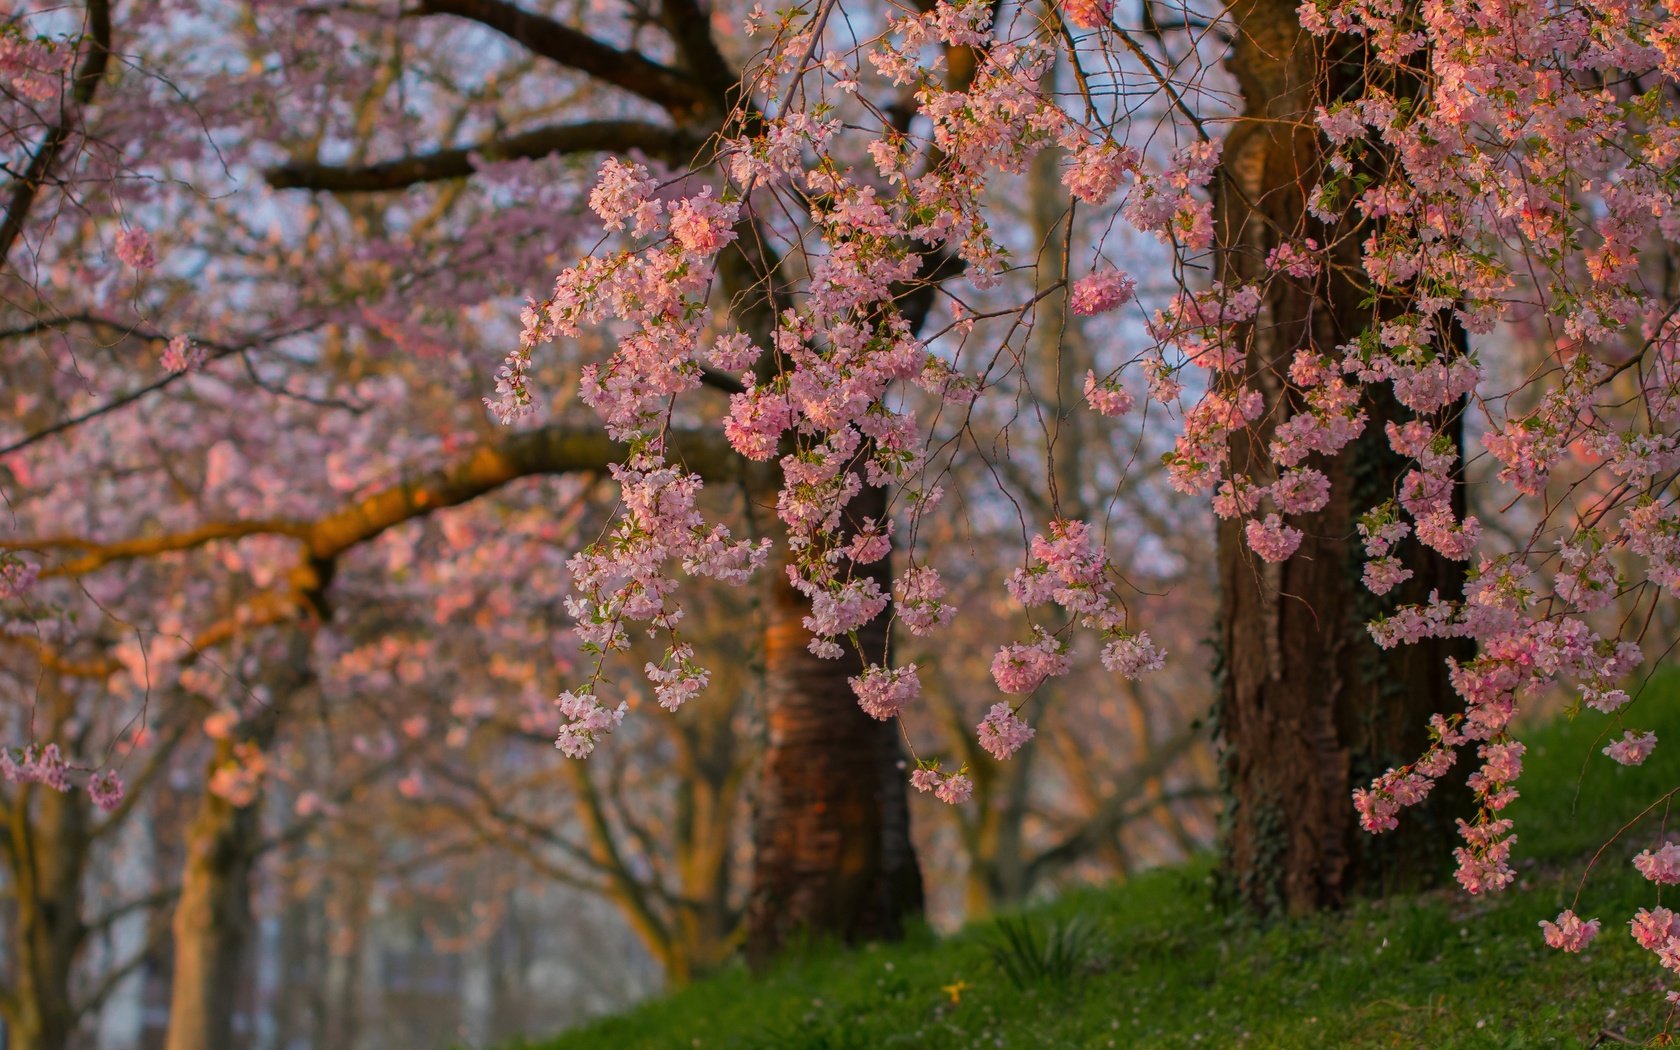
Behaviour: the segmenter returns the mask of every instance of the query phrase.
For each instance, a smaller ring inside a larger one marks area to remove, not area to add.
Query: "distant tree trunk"
[[[261,849],[261,790],[247,806],[237,806],[209,789],[208,780],[218,767],[233,760],[236,742],[244,742],[264,752],[273,745],[286,707],[311,679],[309,653],[312,630],[297,628],[288,636],[285,657],[275,666],[271,701],[242,723],[236,732],[218,741],[206,772],[206,785],[187,836],[180,891],[172,921],[174,963],[165,1050],[219,1050],[232,1045],[233,1023],[253,932],[251,897],[252,872]]]
[[[905,919],[922,911],[922,884],[909,834],[907,779],[895,723],[876,721],[862,711],[846,680],[863,666],[854,652],[839,660],[820,660],[806,648],[811,636],[802,623],[810,606],[789,584],[782,565],[774,566],[765,642],[767,746],[755,805],[755,854],[746,943],[749,959],[761,964],[798,936],[835,937],[850,942],[901,936]],[[866,487],[848,510],[854,520],[885,515],[885,494]],[[856,632],[866,654],[883,653],[887,630],[885,613]],[[888,559],[857,570],[875,574],[885,590],[890,581]]]
[[[252,929],[250,878],[260,842],[260,798],[241,808],[206,788],[188,833],[180,894],[173,917],[174,964],[166,1050],[218,1050],[232,1045],[233,1020]],[[233,758],[233,739],[219,740],[210,769]],[[253,736],[259,747],[268,746],[273,730],[261,726]],[[258,718],[272,722],[266,713]]]
[[[1218,730],[1222,743],[1222,776],[1229,795],[1223,838],[1225,888],[1240,902],[1262,912],[1302,913],[1339,905],[1351,894],[1419,884],[1443,873],[1452,829],[1450,791],[1409,812],[1401,830],[1378,838],[1361,832],[1350,798],[1354,787],[1424,751],[1427,715],[1454,706],[1444,658],[1458,647],[1438,642],[1381,651],[1363,625],[1384,608],[1462,591],[1463,567],[1407,544],[1406,563],[1416,576],[1382,600],[1365,591],[1360,581],[1363,548],[1355,527],[1360,513],[1394,495],[1407,464],[1389,450],[1383,424],[1407,417],[1387,396],[1367,399],[1366,433],[1332,461],[1312,460],[1331,480],[1331,505],[1294,523],[1307,534],[1298,552],[1284,563],[1266,564],[1247,549],[1241,520],[1222,521],[1217,535],[1221,601]],[[1294,0],[1246,0],[1229,11],[1237,29],[1227,66],[1240,82],[1248,109],[1227,138],[1215,194],[1220,279],[1229,287],[1261,278],[1267,253],[1284,239],[1310,237],[1339,248],[1317,281],[1275,280],[1258,317],[1245,328],[1248,381],[1266,397],[1267,415],[1251,431],[1234,434],[1230,444],[1233,472],[1265,464],[1272,429],[1299,406],[1282,381],[1297,350],[1311,346],[1330,355],[1383,315],[1362,285],[1357,212],[1329,227],[1308,215],[1305,198],[1321,177],[1323,159],[1311,116],[1322,94],[1356,87],[1359,51],[1314,38],[1299,26]]]
[[[85,937],[82,888],[89,844],[84,792],[65,792],[27,785],[16,796],[8,847],[14,881],[11,888],[16,904],[14,943],[19,954],[9,964],[15,988],[9,1017],[7,1050],[67,1050],[79,1022],[71,996],[71,975],[76,956]]]
[[[731,902],[739,806],[747,770],[739,754],[747,748],[736,737],[732,707],[721,704],[701,712],[699,722],[689,731],[686,744],[694,772],[681,780],[677,788],[674,831],[678,885],[687,904],[678,910],[673,930],[686,958],[685,971],[698,976],[721,966],[737,948],[741,916]]]

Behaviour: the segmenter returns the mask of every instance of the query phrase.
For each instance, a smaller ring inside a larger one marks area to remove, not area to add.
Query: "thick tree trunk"
[[[799,936],[836,937],[848,942],[899,937],[905,919],[922,911],[922,884],[909,835],[906,776],[895,723],[875,721],[861,710],[846,680],[861,671],[861,662],[853,652],[839,660],[820,660],[806,648],[811,636],[802,623],[810,607],[790,586],[782,566],[774,567],[765,641],[767,746],[755,805],[755,854],[746,946],[749,958],[760,964]],[[865,653],[882,653],[887,639],[885,614],[856,632]],[[866,488],[848,510],[855,519],[884,515],[884,492]],[[858,570],[875,572],[886,590],[890,569],[886,560]]]
[[[1218,727],[1228,805],[1223,831],[1225,887],[1236,900],[1258,911],[1299,913],[1338,905],[1351,894],[1418,884],[1444,872],[1449,851],[1451,791],[1410,813],[1401,831],[1375,839],[1359,829],[1350,792],[1387,768],[1414,759],[1426,746],[1425,718],[1453,705],[1444,659],[1458,648],[1438,642],[1381,651],[1365,631],[1365,622],[1386,608],[1461,591],[1464,567],[1406,544],[1413,580],[1378,600],[1360,582],[1363,548],[1355,526],[1361,513],[1395,495],[1406,464],[1388,449],[1383,424],[1407,416],[1387,397],[1365,405],[1370,417],[1363,436],[1332,461],[1310,460],[1332,480],[1329,507],[1294,522],[1306,535],[1298,553],[1281,564],[1266,564],[1247,549],[1241,520],[1222,521],[1218,535],[1221,610]],[[1266,253],[1285,239],[1312,238],[1339,248],[1316,281],[1275,280],[1258,317],[1245,330],[1248,383],[1266,397],[1266,416],[1252,430],[1232,436],[1232,470],[1267,477],[1266,452],[1273,429],[1299,406],[1283,379],[1297,350],[1308,347],[1333,355],[1381,316],[1362,284],[1356,212],[1327,227],[1307,214],[1306,196],[1322,177],[1322,158],[1311,118],[1321,90],[1347,87],[1359,71],[1354,59],[1329,61],[1325,44],[1300,29],[1293,0],[1245,0],[1230,11],[1238,27],[1228,67],[1241,83],[1248,110],[1227,139],[1215,195],[1220,277],[1229,287],[1261,278]]]

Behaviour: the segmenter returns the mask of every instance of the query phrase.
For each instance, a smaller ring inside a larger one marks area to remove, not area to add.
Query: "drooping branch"
[[[674,115],[691,116],[706,107],[703,96],[683,73],[634,52],[621,50],[551,18],[531,12],[507,0],[418,0],[412,12],[418,15],[450,15],[476,22],[503,34],[538,55],[656,103]]]
[[[488,162],[541,158],[557,154],[642,152],[648,156],[680,166],[690,161],[700,141],[683,130],[637,120],[602,120],[550,126],[492,139],[475,146],[443,149],[361,166],[342,166],[299,161],[264,171],[265,179],[274,189],[304,189],[342,194],[397,190],[421,184],[468,177]]]

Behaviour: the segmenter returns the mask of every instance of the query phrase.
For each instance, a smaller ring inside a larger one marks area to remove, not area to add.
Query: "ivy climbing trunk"
[[[849,942],[899,937],[906,919],[922,911],[922,884],[909,834],[906,776],[895,723],[876,721],[862,711],[847,681],[863,669],[855,650],[838,660],[819,659],[806,648],[812,634],[802,625],[810,604],[789,585],[784,565],[773,566],[765,639],[767,743],[754,810],[755,852],[746,944],[749,959],[761,964],[799,936],[834,937]],[[852,522],[885,516],[885,492],[866,487],[847,509]],[[857,630],[857,640],[867,654],[884,652],[888,620],[884,614]],[[854,570],[875,575],[883,590],[890,589],[889,559]]]
[[[1228,805],[1222,835],[1224,889],[1237,901],[1261,913],[1303,913],[1340,904],[1351,895],[1421,884],[1444,872],[1457,797],[1448,789],[1409,814],[1400,831],[1377,838],[1360,830],[1350,793],[1371,777],[1422,754],[1428,715],[1453,707],[1445,659],[1458,650],[1453,643],[1431,642],[1383,651],[1368,637],[1365,621],[1392,606],[1461,592],[1464,568],[1407,542],[1404,560],[1415,577],[1380,600],[1362,587],[1359,515],[1396,495],[1408,464],[1388,449],[1384,423],[1410,417],[1390,399],[1367,398],[1365,432],[1333,459],[1310,460],[1332,483],[1329,506],[1291,522],[1306,534],[1297,554],[1278,564],[1265,563],[1247,548],[1241,519],[1222,520],[1217,534],[1221,613],[1217,725]],[[1302,403],[1284,379],[1297,352],[1309,348],[1339,359],[1337,347],[1356,340],[1386,309],[1362,281],[1359,244],[1369,232],[1353,210],[1327,224],[1308,213],[1307,196],[1326,174],[1320,140],[1311,123],[1314,107],[1360,84],[1359,49],[1312,37],[1299,24],[1294,0],[1243,0],[1229,10],[1237,29],[1227,66],[1241,85],[1247,108],[1228,136],[1215,185],[1217,276],[1229,288],[1262,280],[1267,252],[1285,241],[1311,237],[1333,249],[1318,277],[1273,279],[1258,315],[1236,332],[1246,356],[1246,383],[1265,396],[1265,416],[1229,440],[1233,472],[1263,479],[1276,474],[1267,454],[1272,434]]]

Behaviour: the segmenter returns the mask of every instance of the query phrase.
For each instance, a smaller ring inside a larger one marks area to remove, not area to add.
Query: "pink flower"
[[[119,231],[116,238],[115,253],[122,262],[139,270],[150,270],[156,265],[155,251],[150,238],[146,231],[138,227],[131,227]]]
[[[1403,566],[1397,558],[1391,557],[1373,558],[1366,564],[1363,573],[1363,582],[1366,588],[1376,595],[1386,594],[1396,586],[1414,575],[1413,571]]]
[[[1086,276],[1073,284],[1070,296],[1070,307],[1075,314],[1088,316],[1104,313],[1119,308],[1134,297],[1137,282],[1130,275],[1118,270],[1108,270]]]
[[[1035,735],[1035,730],[1015,715],[1008,703],[1001,702],[994,705],[977,727],[977,734],[981,746],[999,760],[1007,759]]]
[[[1119,673],[1128,680],[1134,680],[1144,674],[1160,670],[1164,665],[1166,653],[1154,646],[1147,632],[1140,632],[1134,636],[1122,637],[1109,642],[1102,649],[1100,659],[1106,669]]]
[[[1270,494],[1280,511],[1291,514],[1316,512],[1328,505],[1330,494],[1330,484],[1328,478],[1316,469],[1301,467],[1283,473],[1279,480],[1270,487]]]
[[[424,791],[424,779],[419,770],[411,770],[397,782],[397,792],[404,798],[413,799],[420,797]]]
[[[927,567],[914,567],[903,572],[894,583],[896,613],[898,620],[906,626],[913,635],[926,635],[936,627],[949,624],[956,608],[939,600],[946,594],[946,587],[937,570]]]
[[[99,809],[108,812],[112,810],[121,802],[124,795],[124,785],[119,775],[112,769],[90,778],[87,788],[90,798]]]
[[[685,643],[668,650],[662,663],[645,663],[644,675],[654,687],[656,698],[661,707],[669,711],[675,711],[703,690],[709,682],[709,671],[694,662],[693,648]]]
[[[1666,842],[1658,851],[1645,850],[1633,859],[1633,866],[1648,880],[1661,884],[1680,884],[1680,847],[1671,842]]]
[[[878,665],[867,667],[862,675],[848,679],[861,708],[872,717],[884,721],[896,717],[914,700],[920,695],[921,688],[915,663],[891,670]]]
[[[1245,534],[1249,547],[1266,562],[1280,562],[1290,557],[1298,549],[1303,537],[1302,531],[1284,525],[1279,515],[1273,512],[1263,520],[1250,518],[1245,527]]]
[[[1103,416],[1119,416],[1130,410],[1135,403],[1134,396],[1115,380],[1099,380],[1093,371],[1088,371],[1084,384],[1083,393],[1089,407]]]
[[[730,371],[740,371],[751,368],[761,355],[761,351],[745,333],[735,332],[728,335],[720,337],[714,342],[710,355],[712,363],[718,368]]]
[[[1073,197],[1086,203],[1100,205],[1106,202],[1118,187],[1127,171],[1137,169],[1139,162],[1137,152],[1129,147],[1116,147],[1111,142],[1096,146],[1085,145],[1075,151],[1072,164],[1063,175],[1063,182]]]
[[[225,710],[218,710],[205,717],[202,724],[205,734],[212,739],[221,740],[226,738],[238,724],[238,716],[233,712]]]
[[[1571,910],[1567,909],[1558,915],[1555,922],[1543,920],[1539,923],[1548,946],[1568,952],[1579,952],[1596,937],[1601,923],[1596,919],[1584,922]]]
[[[1657,742],[1656,733],[1646,732],[1636,734],[1632,731],[1626,731],[1622,739],[1614,742],[1604,748],[1601,752],[1622,765],[1634,766],[1642,764],[1655,748]]]
[[[1441,506],[1418,517],[1416,531],[1419,540],[1449,559],[1456,560],[1468,560],[1480,536],[1481,529],[1479,521],[1473,516],[1467,516],[1462,523],[1457,522],[1450,508],[1446,506]]]
[[[991,666],[991,672],[999,688],[1005,693],[1022,694],[1033,692],[1045,679],[1066,673],[1071,663],[1054,637],[1044,635],[1032,645],[1013,644],[1004,646],[997,652]]]
[[[598,181],[590,196],[589,205],[601,218],[605,227],[610,230],[623,229],[626,219],[634,219],[636,235],[644,234],[657,219],[661,206],[659,201],[649,199],[656,185],[642,164],[626,165],[616,158],[609,157],[602,166]]]
[[[601,736],[612,731],[621,725],[629,705],[621,702],[616,709],[609,709],[600,704],[596,697],[590,693],[568,691],[560,695],[555,702],[568,721],[560,727],[555,746],[569,758],[585,758],[592,752]]]
[[[0,748],[0,779],[21,783],[40,783],[61,793],[69,789],[68,766],[62,757],[58,745],[49,744],[42,747],[32,744],[18,753],[18,758],[14,759],[11,749]]]
[[[968,776],[959,773],[948,776],[934,791],[936,798],[950,805],[960,805],[967,802],[972,797],[973,784]]]
[[[177,335],[168,342],[161,356],[161,363],[165,369],[175,373],[181,373],[198,370],[208,357],[205,348],[193,342],[187,335]]]
[[[1077,27],[1087,29],[1095,29],[1109,24],[1113,8],[1113,0],[1062,0],[1061,5],[1063,11],[1071,22]]]
[[[670,210],[670,229],[679,244],[690,253],[703,257],[714,255],[737,237],[732,227],[738,212],[738,206],[733,204],[725,205],[711,199],[709,186],[698,196],[678,203]]]
[[[1266,267],[1273,272],[1279,272],[1301,279],[1310,279],[1318,273],[1320,265],[1315,255],[1319,248],[1317,241],[1308,237],[1300,246],[1291,243],[1287,243],[1271,250],[1266,259]]]
[[[1680,935],[1680,922],[1674,912],[1666,908],[1658,907],[1650,910],[1640,909],[1630,922],[1631,934],[1639,945],[1648,950],[1656,950]]]

